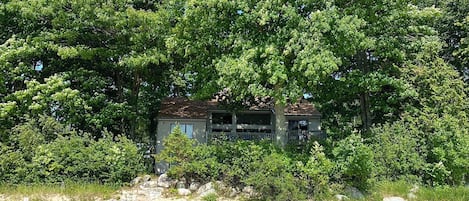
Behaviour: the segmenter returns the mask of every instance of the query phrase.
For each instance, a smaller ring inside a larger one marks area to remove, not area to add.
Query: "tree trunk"
[[[371,126],[372,122],[370,107],[370,99],[368,90],[365,88],[364,90],[363,88],[359,95],[360,107],[361,112],[360,112],[362,123],[362,131],[366,133]],[[362,73],[365,77],[367,75],[372,64],[370,62],[372,55],[370,52],[364,51],[366,52],[361,52],[357,57],[357,62]]]
[[[140,77],[139,72],[135,71],[134,74],[133,84],[131,94],[131,105],[133,108],[134,115],[130,122],[130,129],[129,133],[130,137],[133,140],[137,140],[135,139],[140,138],[143,136],[136,136],[136,131],[138,122],[139,110],[138,106],[139,100],[139,94],[141,81]]]
[[[274,141],[277,145],[284,148],[287,142],[287,133],[286,118],[284,113],[285,105],[276,101],[274,109],[275,109],[275,137]]]
[[[368,93],[364,92],[360,94],[360,102],[361,112],[362,126],[363,132],[367,132],[369,128],[370,128],[372,123],[371,116],[369,100],[369,96]]]

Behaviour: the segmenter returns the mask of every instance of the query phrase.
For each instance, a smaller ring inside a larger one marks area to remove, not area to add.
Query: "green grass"
[[[455,187],[426,187],[420,186],[416,194],[416,198],[411,201],[469,201],[469,189],[463,186]],[[403,181],[393,182],[386,181],[388,182],[381,182],[377,183],[375,187],[371,190],[364,200],[377,200],[381,201],[385,197],[392,196],[396,196],[401,197],[408,200],[407,196],[411,189],[413,185]]]
[[[460,186],[462,187],[440,187],[431,189],[427,188],[426,188],[421,189],[418,194],[417,192],[417,196],[420,200],[437,201],[468,201],[469,199],[469,188]]]
[[[7,185],[9,184],[0,185],[0,194],[12,200],[22,200],[22,197],[28,197],[32,200],[50,200],[51,196],[65,196],[71,198],[74,200],[95,200],[96,198],[107,199],[112,198],[121,187],[118,185],[106,185],[94,183],[84,183],[69,182],[62,184],[33,184],[29,185],[25,184],[17,185]]]

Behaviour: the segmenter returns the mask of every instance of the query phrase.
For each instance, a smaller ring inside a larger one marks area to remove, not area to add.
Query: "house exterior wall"
[[[308,122],[308,130],[311,131],[319,131],[321,130],[320,121],[320,117],[311,117]]]
[[[200,143],[206,143],[206,119],[159,119],[158,123],[157,138],[157,153],[160,153],[163,148],[162,143],[163,143],[163,139],[167,137],[170,133],[171,129],[171,124],[189,124],[193,125],[193,139]]]
[[[163,144],[163,140],[170,134],[171,128],[171,124],[189,124],[193,125],[193,139],[200,143],[207,143],[206,134],[206,125],[207,119],[159,119],[158,122],[156,149],[156,154],[160,153],[164,148]],[[168,168],[168,164],[163,162],[158,162],[155,167],[157,173],[165,173]]]

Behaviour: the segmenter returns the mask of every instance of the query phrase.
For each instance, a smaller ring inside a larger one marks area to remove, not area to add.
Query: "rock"
[[[141,189],[151,188],[155,188],[159,186],[158,182],[156,181],[145,181],[147,182],[143,182],[140,186]]]
[[[144,182],[149,181],[151,180],[151,176],[149,175],[144,175],[142,178],[143,183]]]
[[[119,200],[122,201],[135,201],[137,197],[137,196],[136,192],[135,192],[131,190],[129,191],[122,191],[121,195]]]
[[[147,195],[149,199],[147,200],[159,200],[157,199],[161,198],[162,194],[164,190],[164,188],[158,187],[159,188],[152,189],[147,192]]]
[[[176,188],[180,189],[178,188],[185,188],[186,186],[185,187],[185,182],[181,181],[179,181],[178,183],[177,181]]]
[[[407,194],[407,198],[410,200],[414,200],[418,197],[412,192],[411,192]]]
[[[419,191],[419,186],[417,185],[413,185],[412,189],[409,191],[412,193],[417,193],[418,189]]]
[[[413,185],[412,190],[411,188],[408,194],[407,193],[407,198],[411,200],[413,200],[417,198],[416,193],[418,192],[419,188],[419,186],[417,185]]]
[[[193,191],[197,191],[197,188],[198,190],[201,184],[198,182],[192,182],[189,187],[189,190]]]
[[[167,174],[163,174],[159,176],[157,182],[159,187],[169,188],[169,187],[174,185],[178,182],[177,181],[172,179],[167,176]]]
[[[185,196],[187,196],[191,194],[191,191],[188,189],[182,188],[178,188],[177,191],[178,191],[178,195]]]
[[[216,186],[218,189],[222,189],[222,190],[227,188],[227,186],[224,182],[220,181],[216,181],[215,184],[216,182]]]
[[[214,186],[212,182],[208,182],[210,183],[207,183],[199,187],[198,191],[197,189],[197,194],[201,197],[203,197],[209,194],[215,193],[216,195],[216,189],[215,191]]]
[[[137,177],[133,179],[130,183],[131,186],[134,186],[138,184],[138,182],[139,184],[142,179],[142,177]]]
[[[255,192],[253,187],[251,186],[245,186],[242,190],[243,193],[249,197],[251,197],[255,195]]]
[[[384,200],[382,201],[406,201],[406,200],[400,197],[386,197],[382,199]]]
[[[346,191],[348,195],[354,199],[363,199],[364,197],[363,193],[361,191],[354,187],[348,187],[344,190]]]
[[[347,200],[349,199],[347,196],[339,194],[338,194],[334,196],[336,199],[340,201]]]
[[[239,192],[238,191],[236,188],[231,188],[229,195],[229,197],[231,197],[232,198],[237,196]]]

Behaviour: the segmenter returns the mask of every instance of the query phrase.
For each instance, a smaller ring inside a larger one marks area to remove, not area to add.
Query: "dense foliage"
[[[0,155],[0,174],[1,178],[0,183],[32,183],[41,182],[54,183],[68,181],[101,182],[104,183],[117,183],[128,182],[136,176],[142,169],[142,157],[134,143],[124,137],[120,137],[113,140],[111,134],[106,132],[101,134],[105,136],[99,140],[95,140],[87,133],[79,132],[69,128],[50,117],[41,115],[35,119],[28,118],[25,123],[17,125],[9,137],[9,143],[0,143],[0,147],[2,151],[2,155]]]
[[[322,115],[322,128],[329,137],[324,141],[290,149],[282,149],[286,130],[283,112],[275,112],[277,147],[268,143],[240,142],[218,142],[208,145],[197,145],[176,130],[165,142],[166,150],[157,158],[173,164],[168,172],[173,176],[200,180],[221,179],[235,186],[251,185],[267,200],[292,200],[327,194],[330,186],[351,186],[367,189],[379,180],[405,180],[433,186],[467,184],[469,179],[469,99],[468,95],[469,35],[469,4],[466,0],[420,1],[402,0],[362,1],[262,0],[256,1],[234,0],[178,0],[156,1],[128,0],[99,1],[0,0],[0,158],[0,182],[14,183],[35,182],[54,182],[79,179],[87,181],[128,182],[141,168],[141,157],[135,146],[135,142],[156,143],[156,134],[158,106],[162,98],[169,96],[190,96],[196,98],[211,98],[214,93],[223,91],[232,105],[261,96],[273,98],[276,111],[283,111],[286,103],[293,103],[303,96],[313,102]]]

